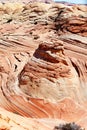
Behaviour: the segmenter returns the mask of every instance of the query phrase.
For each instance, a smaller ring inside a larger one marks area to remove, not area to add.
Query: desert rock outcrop
[[[56,3],[52,3],[48,4],[44,3],[35,2],[33,3],[24,4],[17,3],[13,3],[13,8],[11,7],[12,3],[4,4],[0,4],[0,107],[2,107],[0,111],[0,119],[2,123],[0,124],[0,128],[4,127],[4,129],[26,129],[37,130],[42,129],[50,130],[59,122],[76,122],[81,125],[87,129],[86,123],[87,119],[87,109],[86,111],[87,103],[87,6],[79,5],[74,5],[70,6],[62,4]],[[5,112],[7,116],[6,119],[3,118]],[[11,128],[11,124],[8,122],[12,122],[12,126],[17,128]],[[27,127],[27,122],[32,122]],[[20,118],[22,119],[23,124],[20,123]],[[12,121],[7,121],[7,117]],[[7,125],[3,126],[3,121]],[[15,119],[12,119],[12,116],[15,116]],[[34,126],[30,125],[34,123]],[[15,122],[17,118],[17,123]],[[9,112],[5,111],[8,110]]]

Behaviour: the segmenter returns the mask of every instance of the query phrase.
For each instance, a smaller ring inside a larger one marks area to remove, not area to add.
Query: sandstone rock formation
[[[15,129],[40,130],[53,130],[55,125],[64,122],[75,122],[79,124],[87,130],[86,121],[87,123],[87,109],[86,111],[87,103],[87,41],[87,6],[79,5],[68,6],[63,4],[51,3],[52,4],[40,3],[36,2],[34,3],[23,4],[15,3],[1,4],[0,7],[0,96],[0,107],[2,107],[0,110],[0,121],[1,119],[0,129],[7,129],[11,130]]]

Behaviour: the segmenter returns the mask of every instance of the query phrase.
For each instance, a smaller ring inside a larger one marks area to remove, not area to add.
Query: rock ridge
[[[52,3],[48,4],[39,2],[25,4],[15,3],[0,4],[0,108],[0,125],[0,129],[16,129],[47,130],[53,130],[54,126],[58,123],[62,122],[75,122],[79,124],[87,129],[86,123],[87,121],[87,109],[86,111],[87,103],[87,41],[87,6],[83,5],[66,5],[59,3]]]

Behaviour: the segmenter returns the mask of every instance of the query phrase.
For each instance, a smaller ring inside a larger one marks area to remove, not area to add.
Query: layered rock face
[[[37,2],[33,3],[26,4],[14,3],[0,4],[0,96],[0,107],[2,107],[0,111],[0,118],[1,122],[0,127],[2,129],[16,129],[47,130],[52,130],[56,124],[67,122],[75,122],[79,124],[83,127],[87,129],[86,123],[87,121],[87,109],[86,111],[87,103],[87,55],[87,6],[81,5],[77,5],[69,6],[62,4],[53,3],[49,4],[43,3],[38,3]],[[28,118],[23,118],[26,116]],[[6,124],[3,126],[4,122]],[[5,111],[8,110],[9,112]],[[31,119],[36,118],[38,119]],[[29,123],[29,125],[26,124]]]

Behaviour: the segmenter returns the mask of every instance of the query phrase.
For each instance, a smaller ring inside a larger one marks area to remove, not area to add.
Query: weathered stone
[[[16,3],[1,4],[0,7],[0,105],[3,109],[0,108],[0,129],[14,129],[41,130],[53,130],[54,126],[58,123],[65,122],[75,122],[80,125],[87,129],[86,123],[87,121],[87,109],[86,111],[87,103],[87,41],[87,6],[75,5],[70,6],[66,5],[57,3],[52,3],[48,4],[44,3],[34,2],[35,3],[22,4]],[[39,118],[37,119],[30,119],[32,118]],[[47,119],[51,117],[53,119]],[[56,123],[54,122],[56,118]],[[9,112],[5,111],[8,110]]]

